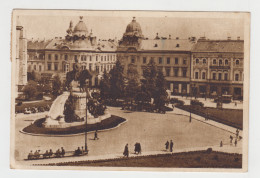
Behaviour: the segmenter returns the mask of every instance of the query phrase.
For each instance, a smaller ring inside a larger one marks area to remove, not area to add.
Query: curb
[[[62,135],[58,135],[42,134],[37,134],[25,132],[22,130],[21,130],[18,132],[28,135],[34,136],[38,136],[53,137],[70,137],[84,135],[85,133],[86,132],[75,134],[70,134]],[[125,118],[124,117],[125,121],[120,123],[116,126],[111,128],[100,130],[97,131],[101,132],[105,132],[110,130],[115,129],[122,125],[128,121],[129,120]],[[87,132],[87,134],[89,133],[93,133],[96,131],[91,131]]]

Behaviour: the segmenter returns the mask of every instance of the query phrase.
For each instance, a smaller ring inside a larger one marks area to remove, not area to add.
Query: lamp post
[[[88,90],[87,83],[85,88],[86,94],[86,123],[85,138],[85,152],[88,152],[87,141],[87,119],[88,105]]]

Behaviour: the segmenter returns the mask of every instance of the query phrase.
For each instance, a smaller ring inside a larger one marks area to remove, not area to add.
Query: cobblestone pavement
[[[43,115],[36,117],[36,115],[28,116],[25,118],[16,118],[16,127],[15,134],[16,138],[15,145],[15,157],[18,163],[25,165],[28,164],[39,164],[55,162],[103,159],[122,157],[122,153],[125,145],[127,142],[129,145],[130,156],[133,156],[134,145],[136,142],[140,142],[142,146],[142,154],[145,155],[165,153],[164,148],[165,141],[173,139],[174,145],[174,152],[201,150],[211,147],[215,150],[238,153],[242,153],[241,141],[239,141],[237,147],[229,145],[229,136],[234,134],[233,130],[229,130],[230,128],[224,126],[216,125],[215,123],[211,124],[204,122],[202,118],[195,118],[196,116],[192,115],[193,119],[191,123],[189,123],[189,117],[184,115],[188,114],[175,108],[174,111],[163,114],[140,112],[132,112],[124,111],[119,108],[109,107],[110,113],[128,119],[126,123],[117,128],[107,131],[98,133],[99,140],[93,140],[93,133],[88,133],[88,147],[90,151],[88,156],[81,157],[49,159],[44,160],[24,161],[30,151],[41,150],[41,153],[50,148],[54,151],[63,146],[66,150],[73,151],[79,146],[84,146],[84,135],[73,136],[69,137],[56,137],[34,136],[23,134],[18,131]],[[224,145],[223,147],[219,147],[220,141],[222,141]]]

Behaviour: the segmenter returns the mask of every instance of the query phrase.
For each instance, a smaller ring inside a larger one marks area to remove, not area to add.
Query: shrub
[[[219,159],[218,155],[214,155],[213,160],[214,160],[218,161]]]
[[[184,105],[184,101],[180,100],[176,98],[171,98],[170,101],[171,104],[173,104],[182,105],[180,106]]]
[[[201,159],[201,157],[199,156],[194,159],[199,162]]]
[[[211,153],[213,151],[212,148],[208,148],[206,151],[206,153]]]

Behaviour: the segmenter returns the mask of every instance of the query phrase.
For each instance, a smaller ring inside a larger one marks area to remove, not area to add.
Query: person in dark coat
[[[98,139],[97,129],[94,134],[94,140]]]
[[[52,149],[50,149],[49,154],[49,159],[53,154],[53,153]]]
[[[64,157],[65,153],[65,151],[63,147],[61,147],[61,156]]]
[[[134,146],[135,147],[134,150],[135,154],[138,153],[138,143],[136,142]]]
[[[166,151],[167,151],[169,147],[169,143],[167,139],[167,142],[165,144]]]
[[[141,145],[142,144],[138,143],[138,154],[141,154]]]
[[[173,141],[171,139],[170,144],[170,152],[174,151],[173,150]]]
[[[126,144],[124,150],[123,154],[124,156],[129,157],[129,155],[128,144]]]

